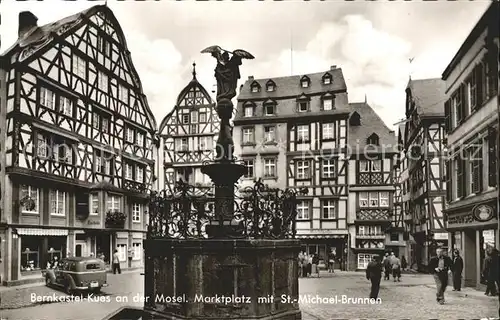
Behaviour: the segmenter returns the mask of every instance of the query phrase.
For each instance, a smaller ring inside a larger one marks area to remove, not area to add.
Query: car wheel
[[[97,294],[101,293],[101,288],[97,288],[92,291]]]
[[[65,292],[69,295],[73,295],[73,289],[72,291],[71,286],[68,282],[65,286]]]

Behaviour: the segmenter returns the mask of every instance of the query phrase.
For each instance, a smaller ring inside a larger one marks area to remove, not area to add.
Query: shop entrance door
[[[88,255],[87,252],[87,246],[85,242],[81,241],[77,241],[75,245],[75,256],[78,257],[83,257]]]

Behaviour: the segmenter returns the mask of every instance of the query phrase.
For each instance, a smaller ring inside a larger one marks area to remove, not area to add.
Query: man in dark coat
[[[382,274],[382,263],[381,265],[379,256],[374,256],[372,261],[368,264],[366,271],[366,278],[371,281],[371,285],[370,298],[375,299],[377,299],[380,287],[380,285]]]
[[[453,263],[450,257],[444,254],[445,248],[439,248],[435,251],[437,255],[431,258],[429,262],[429,271],[433,275],[436,285],[436,299],[439,304],[445,304],[444,293],[448,284],[448,274],[451,270]]]
[[[483,276],[486,281],[487,285],[485,295],[489,295],[494,296],[497,294],[496,282],[497,282],[499,271],[500,273],[498,262],[498,251],[494,248],[492,248],[487,251],[487,256],[484,261]]]
[[[453,291],[461,291],[461,282],[463,269],[463,265],[464,265],[462,257],[460,255],[458,250],[455,250],[453,256],[453,264],[452,268],[453,276],[453,287],[454,287]]]

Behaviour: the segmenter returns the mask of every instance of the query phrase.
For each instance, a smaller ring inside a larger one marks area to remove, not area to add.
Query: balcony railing
[[[359,210],[356,214],[356,220],[377,221],[383,221],[390,220],[391,218],[390,210],[388,209],[361,209],[363,210]]]
[[[358,184],[367,185],[380,185],[384,183],[382,173],[360,173],[358,177]]]

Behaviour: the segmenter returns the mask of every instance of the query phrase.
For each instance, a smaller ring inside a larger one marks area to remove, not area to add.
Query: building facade
[[[123,268],[141,266],[143,262],[142,245],[145,230],[146,190],[153,187],[153,141],[156,125],[126,45],[124,33],[110,9],[105,6],[95,6],[77,14],[43,26],[38,26],[36,17],[30,12],[20,12],[19,17],[19,39],[4,55],[3,74],[6,91],[2,100],[2,110],[6,109],[5,143],[5,207],[1,215],[2,261],[2,281],[9,285],[22,283],[40,277],[40,272],[53,257],[103,255],[108,264],[114,249],[118,250]]]
[[[201,172],[203,162],[213,160],[220,123],[214,104],[209,94],[196,78],[195,64],[193,64],[193,78],[185,88],[179,94],[174,108],[162,121],[159,126],[160,144],[158,157],[159,181],[160,189],[169,189],[173,187],[175,181],[181,180],[190,184],[207,187],[212,185],[210,178]]]
[[[412,255],[409,260],[416,265],[418,270],[426,272],[429,259],[434,255],[437,246],[448,246],[448,234],[445,228],[442,210],[445,203],[446,190],[443,179],[444,173],[444,162],[446,151],[444,146],[445,130],[445,120],[442,106],[445,100],[445,85],[442,79],[426,79],[414,80],[410,79],[406,89],[406,115],[403,152],[406,153],[408,176],[406,188],[408,199],[404,214],[409,212],[411,216],[410,231],[412,237],[411,246]]]
[[[242,180],[243,187],[254,179],[261,178],[268,186],[281,188],[308,187],[309,195],[299,197],[297,223],[297,237],[302,240],[303,250],[309,253],[318,253],[322,264],[330,251],[334,251],[337,257],[337,268],[346,269],[349,254],[347,212],[348,184],[348,168],[347,145],[349,109],[346,85],[340,68],[334,66],[325,72],[296,76],[262,79],[249,78],[242,87],[238,98],[237,113],[234,122],[235,153],[249,168],[248,172]]]
[[[403,240],[405,244],[404,253],[400,253],[400,255],[404,255],[410,268],[414,265],[412,249],[411,245],[414,241],[411,235],[412,216],[409,207],[410,203],[408,163],[408,158],[406,152],[404,152],[404,143],[405,139],[404,135],[405,131],[405,124],[399,124],[397,135],[399,152],[394,167],[395,179],[395,185],[396,189],[395,194],[395,203],[394,208],[395,212],[393,222],[393,226],[397,229],[403,231]]]
[[[450,233],[451,245],[462,252],[464,259],[464,281],[466,286],[479,286],[486,248],[499,246],[497,197],[498,193],[498,78],[499,33],[498,29],[499,3],[495,1],[482,16],[444,72],[442,77],[446,84],[446,100],[444,107],[446,118],[447,144],[449,155],[446,168],[447,199],[448,205],[446,210],[447,228]]]
[[[350,269],[365,269],[374,256],[383,255],[386,251],[393,252],[398,256],[405,246],[402,236],[402,229],[395,223],[395,177],[393,169],[397,153],[397,143],[395,135],[384,123],[374,110],[366,103],[349,103],[351,112],[348,125],[348,138],[350,150],[348,181],[349,185],[348,220],[350,240]]]

